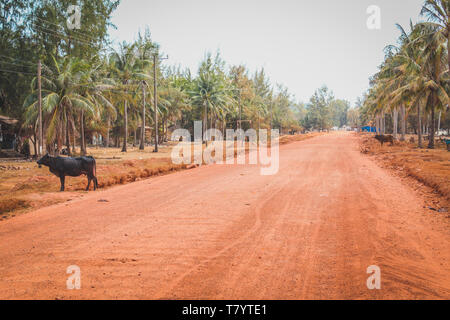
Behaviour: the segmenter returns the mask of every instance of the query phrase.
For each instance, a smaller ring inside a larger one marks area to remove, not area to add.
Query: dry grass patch
[[[408,142],[395,142],[394,147],[386,143],[382,148],[378,141],[373,138],[373,135],[365,134],[360,134],[360,144],[361,152],[375,156],[377,160],[381,161],[383,166],[394,170],[398,173],[411,177],[425,185],[431,188],[444,197],[447,204],[450,202],[450,152],[446,151],[442,145],[433,150],[427,149],[418,149],[416,145]]]
[[[314,132],[312,133],[303,134],[293,135],[289,135],[281,136],[279,139],[279,144],[282,145],[294,142],[306,140],[311,138],[325,134],[325,133]]]
[[[30,202],[22,199],[10,198],[12,199],[5,198],[0,200],[0,215],[8,213],[16,210],[29,208],[30,206]]]

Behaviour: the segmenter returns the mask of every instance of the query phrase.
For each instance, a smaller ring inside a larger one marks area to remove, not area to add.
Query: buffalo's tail
[[[93,161],[93,174],[95,178],[96,176],[96,161],[94,157],[92,156],[87,156],[87,158],[91,158]]]

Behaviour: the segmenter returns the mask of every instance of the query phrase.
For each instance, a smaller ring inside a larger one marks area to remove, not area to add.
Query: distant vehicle
[[[376,127],[366,126],[365,126],[361,128],[362,133],[363,132],[376,133]]]

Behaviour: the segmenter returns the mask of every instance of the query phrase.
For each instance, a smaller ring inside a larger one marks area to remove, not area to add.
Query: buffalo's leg
[[[91,182],[91,178],[92,177],[88,176],[88,183],[86,189],[86,191],[89,191],[90,186]]]
[[[94,192],[98,187],[98,181],[96,177],[94,175],[93,179],[94,183]]]
[[[60,177],[61,188],[60,186],[60,191],[63,192],[65,187],[64,188],[65,182],[65,177],[66,176],[62,175]]]

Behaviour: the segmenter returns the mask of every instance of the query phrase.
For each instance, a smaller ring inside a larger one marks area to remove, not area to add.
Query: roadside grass
[[[295,135],[289,135],[281,136],[279,139],[279,144],[282,145],[294,142],[306,140],[314,137],[326,134],[325,132],[313,132],[311,133]]]
[[[361,152],[367,154],[375,156],[379,160],[387,167],[397,172],[413,178],[423,184],[431,188],[445,199],[446,204],[450,203],[450,153],[443,144],[437,144],[437,149],[419,149],[416,144],[408,142],[411,136],[408,136],[405,142],[396,141],[393,147],[388,143],[383,146],[369,134],[359,134]]]
[[[15,161],[1,160],[0,165],[0,221],[39,208],[71,200],[81,196],[86,193],[87,177],[66,177],[65,188],[66,192],[59,192],[60,184],[59,178],[50,173],[48,167],[39,168],[35,161]],[[172,173],[180,170],[194,168],[196,165],[172,164],[171,154],[173,147],[177,143],[170,143],[166,146],[161,146],[158,153],[153,153],[153,147],[147,147],[142,151],[135,147],[129,147],[127,153],[122,153],[120,148],[88,148],[87,153],[95,157],[97,166],[98,185],[100,189],[108,188],[117,185],[125,184],[160,175]],[[322,133],[311,133],[303,135],[282,136],[279,141],[280,145],[315,137]],[[235,150],[234,154],[235,158],[239,152]],[[224,159],[227,151],[224,148]],[[249,150],[247,142],[245,150]],[[93,183],[89,190],[93,189]],[[192,156],[194,152],[192,147]]]

